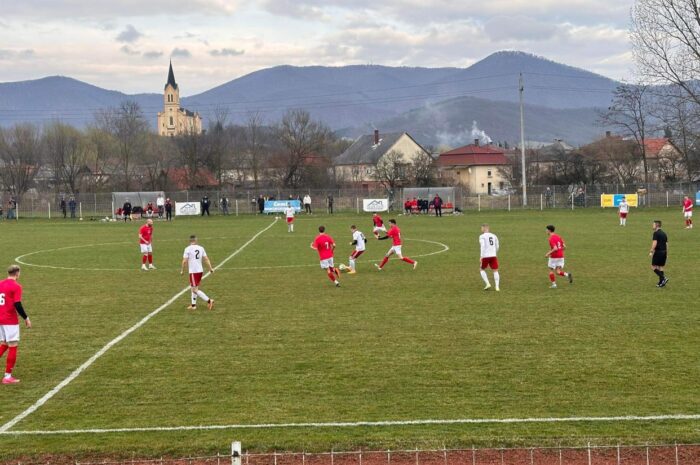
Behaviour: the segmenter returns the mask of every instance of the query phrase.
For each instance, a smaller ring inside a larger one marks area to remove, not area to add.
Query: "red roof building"
[[[440,154],[437,164],[441,174],[452,179],[455,184],[460,184],[469,189],[472,194],[496,194],[510,186],[504,174],[511,165],[503,149],[490,145],[480,145],[476,140],[475,143]]]

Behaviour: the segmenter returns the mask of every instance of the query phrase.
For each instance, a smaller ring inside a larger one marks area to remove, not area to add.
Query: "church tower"
[[[202,120],[198,113],[181,108],[180,103],[179,87],[175,79],[171,60],[170,64],[167,81],[164,88],[164,111],[158,113],[158,121],[157,125],[159,134],[165,136],[174,136],[186,133],[193,133],[200,134],[202,131]]]

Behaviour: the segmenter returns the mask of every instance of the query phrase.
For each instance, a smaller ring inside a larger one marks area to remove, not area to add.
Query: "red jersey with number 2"
[[[314,248],[318,251],[320,260],[325,260],[333,257],[333,249],[334,241],[328,234],[322,233],[317,236],[313,244]]]
[[[395,225],[392,225],[388,232],[387,231],[387,236],[392,238],[393,244],[394,246],[398,246],[402,245],[400,229]]]
[[[557,234],[553,234],[549,236],[549,240],[550,250],[556,248],[558,249],[549,255],[552,258],[564,258],[564,243],[561,237]]]
[[[21,302],[22,296],[22,286],[13,279],[6,279],[0,282],[0,325],[17,325],[19,322],[18,315],[14,306],[15,302]]]

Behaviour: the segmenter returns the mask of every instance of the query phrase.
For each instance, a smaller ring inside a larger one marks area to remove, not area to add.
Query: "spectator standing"
[[[165,203],[165,198],[161,195],[159,195],[156,200],[156,205],[158,214],[158,218],[161,219],[163,218]]]
[[[69,208],[70,212],[70,217],[73,219],[77,218],[76,217],[76,202],[75,197],[71,196],[68,203]]]
[[[59,205],[63,215],[63,218],[66,219],[67,217],[67,205],[64,197],[61,197],[61,199]]]
[[[312,214],[311,205],[311,198],[309,194],[308,193],[304,196],[303,201],[305,212],[305,213],[310,214]]]
[[[171,198],[167,198],[164,205],[166,217],[167,222],[168,221],[172,221],[172,203],[170,199]]]
[[[332,195],[333,194],[329,194],[327,198],[327,202],[328,212],[329,214],[333,214],[333,209],[334,199]]]
[[[547,187],[544,194],[545,200],[545,207],[547,208],[551,208],[552,206],[552,200],[553,194],[550,188],[551,187]]]
[[[443,201],[440,196],[436,194],[434,199],[433,202],[435,211],[435,215],[441,217],[442,215],[442,207]]]
[[[263,195],[260,195],[257,201],[258,208],[259,214],[263,214],[264,212],[264,208],[265,200],[263,197]]]
[[[127,220],[131,221],[132,205],[129,200],[128,197],[123,205],[122,210],[123,218],[126,223]]]
[[[16,219],[16,213],[17,203],[16,199],[13,195],[8,202],[8,207],[7,218],[8,220],[12,219]]]
[[[227,197],[226,196],[222,196],[220,200],[220,204],[222,211],[223,215],[229,215],[229,201]]]
[[[210,202],[208,198],[209,197],[205,195],[202,199],[201,202],[201,215],[202,217],[206,213],[207,216],[210,216],[209,208],[210,204]]]

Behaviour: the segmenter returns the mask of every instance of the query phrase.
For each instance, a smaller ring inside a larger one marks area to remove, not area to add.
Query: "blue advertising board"
[[[268,214],[271,213],[283,213],[290,203],[296,212],[300,212],[302,208],[300,200],[269,200],[264,202],[264,213]]]
[[[699,190],[696,194],[696,205],[700,205],[700,192]]]

